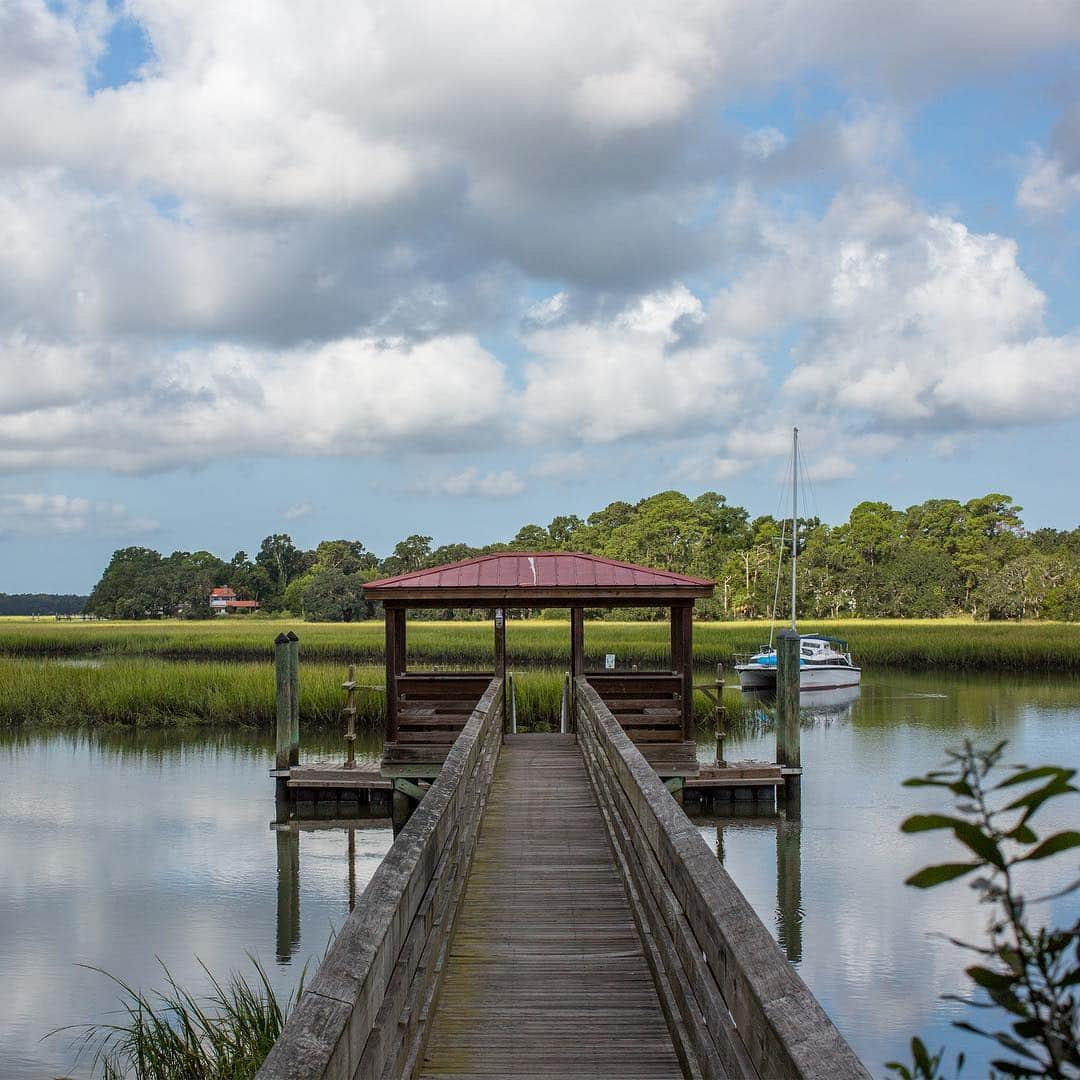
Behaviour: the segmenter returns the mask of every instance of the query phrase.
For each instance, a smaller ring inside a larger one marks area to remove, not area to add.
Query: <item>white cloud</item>
[[[535,359],[526,366],[526,385],[520,404],[526,437],[539,440],[561,434],[596,443],[656,435],[687,436],[715,423],[733,404],[744,385],[761,379],[765,370],[751,348],[734,339],[701,335],[707,329],[702,303],[686,288],[681,285],[642,297],[611,318],[587,322],[571,322],[526,332],[523,341]]]
[[[1061,160],[1038,151],[1034,155],[1017,191],[1017,205],[1026,210],[1041,214],[1061,214],[1066,212],[1075,201],[1080,200],[1080,171],[1067,172]]]
[[[565,479],[583,474],[588,469],[588,460],[585,454],[579,451],[564,453],[558,453],[547,455],[531,466],[529,471],[531,475],[541,478],[556,479]]]
[[[420,480],[413,486],[413,490],[424,494],[458,497],[478,496],[487,497],[512,497],[525,491],[525,484],[513,470],[506,470],[482,474],[474,467],[469,467],[461,472],[440,478]]]
[[[1003,236],[973,233],[955,219],[931,214],[887,191],[840,194],[821,220],[780,221],[764,214],[759,225],[760,252],[737,280],[714,300],[711,317],[735,332],[753,336],[796,325],[802,332],[792,352],[795,365],[783,388],[788,408],[867,417],[884,428],[1022,424],[1075,415],[1080,411],[1080,343],[1074,336],[1048,337],[1042,332],[1045,297],[1018,266],[1016,242]]]
[[[1027,170],[1017,191],[1017,204],[1023,209],[1041,215],[1064,214],[1080,197],[1080,101],[1076,101],[1064,109],[1052,132],[1047,149],[1036,148],[1032,151]]]
[[[34,493],[0,493],[0,535],[46,535],[90,533],[104,535],[138,534],[152,532],[159,528],[159,523],[152,519],[130,515],[122,504],[113,502],[99,502],[80,497]]]
[[[69,348],[64,368],[87,388],[77,405],[65,395],[64,378],[37,391],[48,399],[45,405],[28,405],[10,414],[0,431],[0,468],[91,467],[130,471],[204,462],[230,456],[376,454],[400,446],[444,448],[491,440],[501,429],[507,392],[502,365],[468,336],[455,336],[417,343],[347,338],[312,348],[274,351],[226,345],[142,357],[129,350]],[[12,375],[34,364],[34,351],[18,340],[0,347],[0,370]]]
[[[289,506],[283,511],[282,516],[287,520],[299,520],[311,516],[315,510],[314,504],[309,501],[302,501]]]

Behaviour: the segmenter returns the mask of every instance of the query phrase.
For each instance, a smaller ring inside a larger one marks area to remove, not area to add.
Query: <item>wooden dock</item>
[[[259,1072],[261,1080],[445,1077],[569,1077],[807,1078],[868,1080],[868,1074],[655,771],[585,676],[575,680],[575,734],[505,736],[503,679],[494,677],[451,747],[439,773],[360,897]]]
[[[682,1075],[645,955],[576,738],[558,734],[507,736],[501,751],[423,1061],[422,1077],[533,1076],[573,1075],[603,1078],[674,1078]]]

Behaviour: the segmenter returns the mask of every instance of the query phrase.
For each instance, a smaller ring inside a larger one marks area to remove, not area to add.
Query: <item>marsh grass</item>
[[[283,629],[295,628],[301,639],[304,658],[321,662],[379,664],[383,655],[383,628],[381,619],[351,624],[308,624],[275,620],[218,619],[209,621],[111,622],[0,621],[0,655],[11,657],[151,657],[159,659],[217,661],[267,661],[272,657],[273,639]],[[803,630],[847,638],[858,661],[869,667],[911,669],[1080,671],[1080,625],[1057,623],[976,623],[969,620],[853,620],[805,622]],[[492,631],[489,622],[409,622],[409,664],[457,666],[491,670],[493,652]],[[601,667],[605,653],[615,652],[619,664],[664,667],[670,662],[667,623],[590,621],[585,630],[586,655],[589,666]],[[507,657],[510,667],[566,667],[569,646],[569,625],[561,620],[508,620]],[[695,655],[698,665],[731,664],[734,654],[753,651],[768,638],[768,624],[751,622],[699,622],[695,624]]]
[[[278,998],[263,967],[251,957],[256,974],[252,982],[235,972],[223,983],[200,961],[211,988],[204,1001],[177,983],[163,962],[164,990],[140,991],[103,969],[90,967],[115,983],[120,991],[120,1016],[116,1022],[83,1024],[51,1031],[46,1037],[75,1032],[75,1065],[89,1059],[92,1074],[106,1080],[134,1077],[140,1080],[245,1080],[254,1076],[281,1031],[293,1005],[303,992],[304,972],[295,991],[283,1002]]]
[[[62,726],[84,723],[155,726],[185,724],[271,726],[275,718],[273,669],[266,663],[182,662],[131,659],[109,660],[95,666],[77,666],[49,660],[0,660],[0,721]],[[301,670],[301,713],[306,722],[320,727],[338,722],[344,701],[340,686],[346,674],[341,665],[308,663]],[[363,689],[357,700],[361,721],[374,724],[382,721],[383,694]],[[385,677],[381,668],[362,668],[357,673],[358,681],[378,686]]]

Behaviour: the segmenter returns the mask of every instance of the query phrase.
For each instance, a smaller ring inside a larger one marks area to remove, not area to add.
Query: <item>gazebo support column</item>
[[[682,684],[680,693],[682,713],[683,740],[689,742],[695,739],[693,708],[693,644],[692,605],[671,606],[671,666],[674,673],[681,676]]]
[[[576,726],[577,707],[576,694],[576,679],[585,672],[584,649],[584,607],[571,607],[570,612],[571,645],[570,656],[571,693],[570,712],[570,729],[574,730]]]
[[[505,680],[506,670],[506,642],[505,609],[497,608],[494,613],[494,673],[496,677],[504,679],[503,687],[504,725],[504,731],[509,732],[510,716],[510,711],[507,700],[507,689]]]
[[[397,739],[398,727],[398,708],[397,677],[401,672],[404,665],[405,645],[405,608],[386,606],[385,611],[386,700],[386,742],[392,742]]]

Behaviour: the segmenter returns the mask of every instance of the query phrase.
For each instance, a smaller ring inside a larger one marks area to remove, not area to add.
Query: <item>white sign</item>
[[[614,670],[616,658],[615,654],[605,654],[605,670]]]

